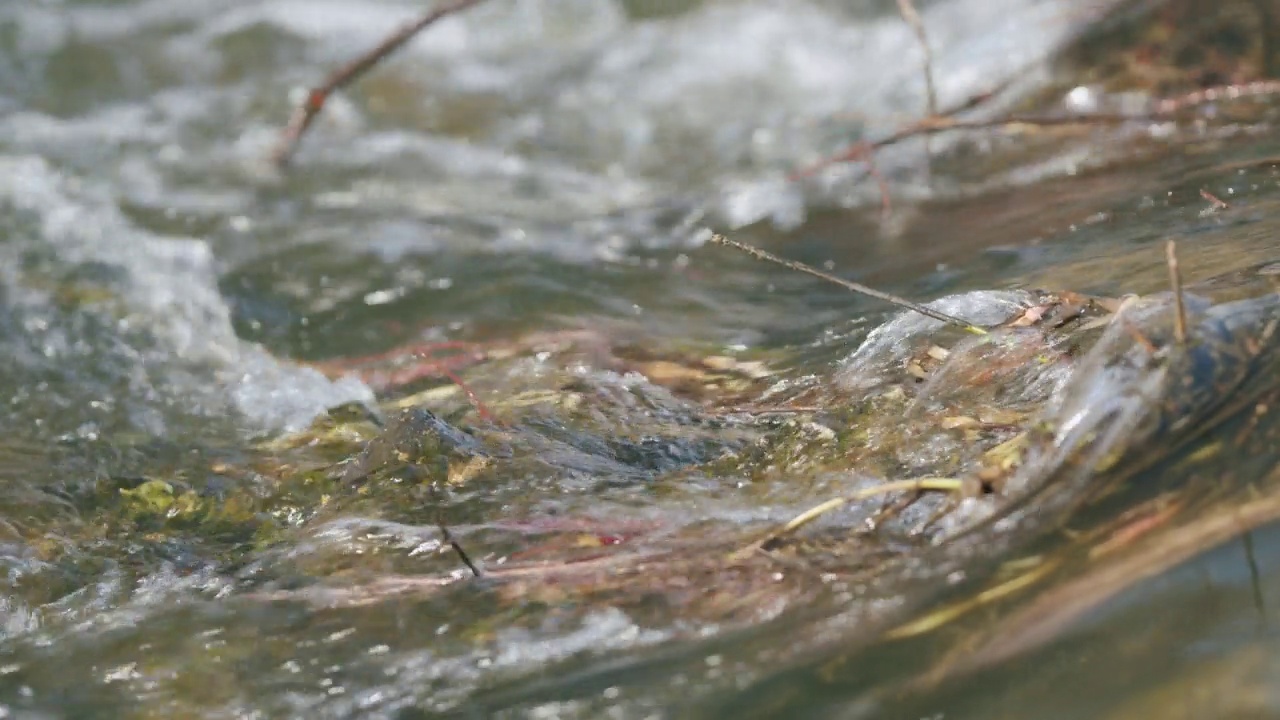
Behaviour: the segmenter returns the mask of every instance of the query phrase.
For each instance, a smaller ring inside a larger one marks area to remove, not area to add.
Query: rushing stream
[[[927,111],[920,42],[890,0],[491,0],[435,25],[329,104],[286,171],[268,162],[282,125],[306,88],[424,10],[413,0],[10,0],[0,13],[0,717],[716,717],[1280,717],[1274,607],[1280,607],[1280,422],[1280,151],[1271,101],[1211,104],[1175,121],[1005,128],[912,139],[877,151],[873,171],[853,162],[796,175],[859,140],[884,137]],[[1274,75],[1277,21],[1260,3],[1033,0],[921,0],[939,109],[972,105],[975,121],[1010,112],[1138,112],[1152,97]],[[987,327],[980,337],[708,243],[714,229]],[[1175,239],[1185,293],[1180,327],[1164,242]],[[784,531],[777,525],[841,495],[851,497]],[[880,496],[881,483],[928,482]]]

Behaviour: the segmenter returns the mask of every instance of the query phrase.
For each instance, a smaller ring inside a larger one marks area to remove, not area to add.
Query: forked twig
[[[889,135],[874,141],[859,141],[832,155],[793,172],[789,179],[796,180],[806,178],[834,165],[868,160],[879,150],[917,137],[927,138],[935,134],[956,131],[1012,128],[1020,126],[1043,127],[1114,125],[1129,123],[1162,123],[1176,120],[1179,114],[1194,107],[1213,102],[1280,95],[1280,80],[1265,80],[1246,83],[1217,86],[1155,101],[1143,112],[1098,113],[1059,115],[1006,115],[994,118],[971,120],[960,119],[956,116],[985,102],[1003,87],[991,92],[978,95],[957,107],[904,126]]]
[[[918,137],[924,137],[954,131],[1008,128],[1020,126],[1037,127],[1053,127],[1098,124],[1119,124],[1141,121],[1154,121],[1161,119],[1150,115],[1142,115],[1118,113],[1095,113],[1071,115],[1012,115],[986,119],[968,120],[945,115],[926,118],[906,126],[878,140],[859,142],[834,155],[805,167],[793,174],[793,179],[809,177],[824,169],[833,165],[864,160],[869,153]]]
[[[321,85],[311,89],[302,103],[298,105],[281,135],[278,143],[271,156],[273,163],[278,167],[287,166],[303,136],[308,130],[332,93],[357,79],[386,57],[398,49],[424,29],[443,18],[478,4],[484,0],[455,0],[435,8],[418,19],[406,24],[369,51],[332,72]]]
[[[785,259],[754,246],[738,242],[719,234],[713,234],[711,239],[712,243],[737,249],[757,259],[769,262],[817,277],[863,295],[869,296],[918,313],[977,335],[986,335],[988,331],[962,319],[895,295],[826,273],[801,262]]]

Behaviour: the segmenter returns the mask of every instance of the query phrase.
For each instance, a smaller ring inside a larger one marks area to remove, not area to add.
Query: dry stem
[[[321,85],[310,90],[306,98],[295,110],[288,124],[282,132],[278,143],[271,157],[277,168],[287,166],[299,143],[333,92],[357,79],[424,29],[443,18],[478,4],[484,0],[455,0],[450,3],[435,8],[418,19],[406,24],[372,49],[331,73]]]
[[[892,294],[832,275],[800,262],[785,259],[754,246],[738,242],[719,234],[714,234],[711,239],[712,243],[734,248],[760,260],[769,262],[817,277],[863,295],[869,296],[918,313],[977,335],[986,335],[987,331],[962,319]]]
[[[874,169],[874,152],[916,137],[927,138],[943,132],[990,129],[1007,129],[1019,126],[1042,127],[1081,125],[1117,125],[1129,123],[1162,123],[1176,121],[1180,113],[1197,106],[1213,102],[1280,95],[1280,80],[1264,80],[1248,83],[1217,86],[1174,97],[1153,101],[1146,112],[1128,113],[1103,113],[1060,115],[1024,115],[1012,114],[994,118],[973,120],[959,119],[957,116],[986,102],[1008,84],[987,93],[979,94],[964,103],[941,114],[935,114],[905,126],[885,137],[872,141],[858,141],[833,155],[795,171],[789,178],[795,180],[809,177],[833,165],[852,162],[868,163],[868,174],[873,176],[881,186],[882,206],[889,204],[883,180]]]
[[[925,83],[926,95],[926,109],[928,117],[935,117],[939,115],[936,89],[932,68],[933,62],[932,52],[922,18],[915,7],[912,0],[897,0],[897,4],[902,17],[915,34],[923,55],[922,68]],[[931,148],[926,137],[925,152],[927,165],[931,163]],[[868,153],[868,163],[872,157]]]
[[[771,531],[734,554],[731,559],[740,559],[746,555],[762,548],[769,543],[783,536],[794,532],[824,515],[848,504],[880,495],[894,492],[931,490],[957,492],[962,489],[963,480],[951,478],[920,478],[911,480],[894,481],[863,489],[847,495],[833,498],[805,511],[783,525]]]

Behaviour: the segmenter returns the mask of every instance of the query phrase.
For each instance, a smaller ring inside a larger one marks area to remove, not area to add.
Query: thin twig
[[[471,558],[462,546],[453,535],[446,525],[444,519],[445,491],[438,483],[432,482],[428,488],[436,503],[436,523],[444,539],[450,546],[472,573],[474,577],[482,577],[485,573]]]
[[[982,106],[1002,94],[1012,86],[1014,80],[1011,78],[985,90],[975,93],[959,103],[939,112],[935,117],[953,117]],[[869,115],[865,113],[841,113],[830,118],[834,120],[845,120],[865,122],[869,119]],[[921,119],[912,115],[911,122],[917,122]],[[887,118],[880,117],[882,121],[887,121]]]
[[[471,405],[475,408],[479,416],[484,420],[488,422],[496,422],[495,418],[473,389],[453,371],[446,367],[441,367],[439,372],[456,385],[463,391]]]
[[[829,157],[794,172],[791,179],[803,179],[833,165],[849,162],[863,161],[875,151],[913,138],[954,131],[1006,128],[1022,125],[1038,127],[1079,125],[1170,122],[1185,110],[1213,102],[1280,95],[1280,80],[1265,80],[1248,83],[1218,86],[1152,102],[1146,112],[1128,113],[1101,113],[1045,116],[1039,115],[1011,115],[979,120],[962,120],[951,117],[987,101],[993,93],[978,95],[962,105],[938,116],[932,116],[906,126],[879,140],[859,142]]]
[[[891,194],[886,180],[880,172],[876,163],[873,149],[867,149],[864,160],[866,165],[867,171],[876,182],[881,198],[881,222],[887,224],[892,215],[892,205]]]
[[[808,274],[841,286],[856,293],[866,295],[918,313],[977,335],[986,335],[987,331],[962,319],[892,294],[832,275],[800,262],[785,259],[759,248],[732,240],[720,234],[714,234],[711,239],[712,243],[737,249],[760,260],[777,264],[787,268]]]
[[[923,71],[926,93],[926,109],[928,117],[935,117],[939,115],[937,96],[933,72],[933,56],[922,18],[915,7],[912,0],[897,0],[897,4],[902,17],[915,34],[923,55]],[[927,136],[925,142],[926,170],[931,173],[931,147]]]
[[[931,490],[955,492],[960,491],[964,485],[962,480],[951,478],[920,478],[920,479],[896,481],[865,488],[848,495],[833,498],[803,512],[735,553],[733,557],[739,559],[763,547],[769,543],[795,531],[813,522],[823,515],[838,509],[848,504],[880,495],[894,492]]]
[[[482,577],[484,572],[470,557],[443,522],[439,522],[438,526],[445,540],[458,555],[461,560],[471,571],[475,577]]]
[[[1262,97],[1280,94],[1280,80],[1263,80],[1246,83],[1216,86],[1195,91],[1176,97],[1159,100],[1153,104],[1153,113],[1161,115],[1170,115],[1188,108],[1224,100],[1234,100],[1246,98]]]
[[[1173,239],[1166,242],[1166,258],[1175,307],[1175,338],[1179,345],[1185,345],[1187,341],[1187,320],[1181,280],[1176,252],[1176,243]]]
[[[788,182],[795,182],[810,176],[818,171],[838,162],[864,161],[867,166],[867,172],[877,183],[881,198],[881,220],[885,223],[892,214],[892,202],[887,182],[875,164],[875,147],[865,140],[843,151],[844,159],[827,159],[817,164],[799,169],[788,176]],[[982,105],[1004,92],[1013,82],[1012,78],[988,90],[975,94],[959,104],[939,113],[935,117],[948,118],[958,115]]]
[[[946,606],[891,630],[885,636],[890,639],[903,639],[930,632],[962,616],[975,609],[1005,598],[1030,587],[1057,569],[1062,561],[1060,557],[1044,560],[1023,574],[984,590],[971,597]]]
[[[1261,628],[1264,632],[1269,629],[1267,606],[1261,583],[1259,567],[1254,547],[1253,532],[1245,532],[1241,537],[1247,565],[1249,569],[1250,581],[1255,610],[1258,612]]]
[[[923,54],[923,72],[925,80],[927,99],[927,114],[932,117],[938,115],[938,107],[937,96],[932,67],[933,63],[932,53],[922,18],[914,6],[913,0],[896,0],[901,15],[915,34]]]
[[[326,103],[332,93],[357,79],[424,29],[443,18],[478,4],[484,0],[455,0],[430,11],[417,20],[407,23],[372,49],[331,73],[321,85],[310,90],[305,99],[295,110],[288,124],[282,132],[278,143],[271,156],[273,163],[278,167],[287,166],[300,141]]]
[[[833,165],[864,160],[867,154],[902,142],[908,139],[954,131],[1007,128],[1019,126],[1045,127],[1100,124],[1120,124],[1140,121],[1153,122],[1161,120],[1156,116],[1116,113],[1097,113],[1085,115],[1012,115],[989,119],[967,120],[944,116],[926,118],[903,128],[879,140],[860,142],[832,156],[805,167],[793,174],[793,178],[798,179],[811,176],[824,169]]]

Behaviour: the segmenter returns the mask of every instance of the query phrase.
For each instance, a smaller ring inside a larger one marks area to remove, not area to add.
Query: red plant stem
[[[482,419],[488,422],[495,422],[495,418],[484,403],[480,399],[476,393],[454,372],[446,367],[441,367],[440,372],[464,391],[469,401]]]

